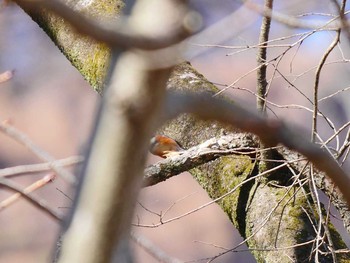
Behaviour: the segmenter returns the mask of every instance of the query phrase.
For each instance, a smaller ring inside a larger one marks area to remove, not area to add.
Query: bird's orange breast
[[[151,139],[150,152],[155,155],[165,158],[167,153],[172,152],[176,152],[181,151],[183,150],[177,142],[171,138],[163,135],[156,135]]]

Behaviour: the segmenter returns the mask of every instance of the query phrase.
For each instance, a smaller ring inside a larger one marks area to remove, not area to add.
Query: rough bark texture
[[[321,190],[331,199],[332,203],[338,211],[343,221],[344,227],[350,235],[350,211],[348,206],[343,196],[339,190],[329,178],[322,172],[317,172],[317,177],[315,177],[315,181],[317,188]],[[300,154],[290,150],[286,148],[282,148],[278,150],[285,158],[287,160],[298,159],[305,158]],[[306,177],[310,170],[310,164],[306,161],[302,161],[295,163],[291,164],[294,169],[300,171],[302,170]]]
[[[298,192],[294,198],[290,198],[299,189],[295,186],[288,191],[285,187],[290,183],[291,174],[287,170],[281,169],[263,184],[252,180],[221,200],[219,204],[244,238],[249,238],[248,245],[259,262],[290,262],[290,258],[296,262],[307,261],[310,254],[311,245],[279,250],[274,249],[289,246],[308,241],[314,238],[315,233],[302,207],[307,208],[307,198]],[[103,79],[106,73],[109,60],[109,51],[105,46],[85,37],[75,36],[73,31],[59,18],[50,15],[43,11],[40,15],[34,17],[33,19],[38,22],[66,56],[99,93],[103,87]],[[211,198],[217,198],[231,190],[244,180],[257,174],[255,162],[249,157],[226,156],[191,170],[190,172]],[[201,121],[190,115],[183,115],[167,123],[160,131],[181,142],[184,147],[191,147],[208,139],[233,132],[234,128],[223,126],[217,123]],[[167,89],[175,89],[197,91],[204,91],[213,94],[219,90],[187,63],[183,63],[177,66],[171,75],[167,85]],[[113,8],[100,8],[94,15],[100,17],[99,11],[103,14],[112,15],[117,12],[122,4],[118,1],[92,1],[97,3],[104,2],[109,3]],[[345,247],[338,233],[334,231],[333,235],[336,248]],[[321,256],[321,262],[330,262],[330,256]],[[339,262],[344,262],[350,258],[344,255],[338,258]],[[268,219],[264,225],[264,218]],[[97,10],[95,6],[91,9]]]
[[[290,257],[297,262],[307,261],[312,249],[312,244],[289,249],[274,250],[277,248],[282,248],[309,241],[315,237],[315,231],[302,208],[307,208],[308,199],[300,193],[294,198],[290,197],[298,191],[298,186],[294,186],[288,191],[284,186],[290,186],[291,173],[286,169],[280,169],[275,173],[270,175],[268,180],[264,180],[264,184],[252,181],[239,188],[231,194],[220,201],[219,204],[245,239],[252,236],[247,243],[258,262],[290,262]],[[236,156],[226,156],[191,170],[190,172],[213,200],[228,192],[244,180],[258,173],[257,165],[248,157],[244,158]],[[194,116],[183,115],[165,125],[161,132],[177,140],[186,147],[195,145],[213,137],[235,131],[230,127],[225,127],[220,124],[198,120]],[[168,89],[175,88],[181,90],[203,91],[215,93],[219,90],[210,83],[188,63],[183,63],[175,68],[168,83]],[[338,233],[333,232],[334,242],[338,248],[346,248]],[[331,262],[330,256],[321,257],[324,262]],[[338,260],[350,260],[346,255],[341,255]],[[274,158],[282,158],[280,155]],[[282,186],[282,188],[274,186],[276,185]],[[272,208],[276,209],[271,213]],[[308,213],[313,214],[309,209]],[[331,229],[335,228],[330,225]]]
[[[172,156],[149,166],[145,169],[144,174],[143,187],[150,186],[157,184],[183,172],[190,170],[196,167],[214,160],[221,157],[236,154],[252,155],[251,151],[258,147],[258,143],[251,134],[243,133],[234,133],[222,136],[219,138],[212,138],[200,144],[180,152],[174,156]]]
[[[27,12],[32,18],[45,32],[66,57],[79,71],[94,89],[96,91],[101,94],[101,93],[105,86],[104,81],[107,73],[111,55],[110,49],[104,44],[100,43],[89,37],[78,35],[70,25],[66,23],[63,19],[44,10],[36,13],[31,12]],[[63,2],[77,11],[87,15],[92,18],[100,20],[116,20],[124,4],[121,0],[104,1],[70,0],[64,0]]]

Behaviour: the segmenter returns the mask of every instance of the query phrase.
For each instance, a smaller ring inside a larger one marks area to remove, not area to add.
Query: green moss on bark
[[[104,83],[111,57],[111,51],[106,45],[98,42],[89,37],[78,35],[72,28],[72,27],[61,18],[44,10],[38,13],[32,13],[28,12],[32,18],[46,33],[60,50],[96,91],[101,94],[104,88],[105,83]],[[73,7],[77,11],[97,20],[116,20],[124,4],[121,0],[98,0],[86,2],[86,0],[81,0],[79,1],[66,1],[68,5]]]

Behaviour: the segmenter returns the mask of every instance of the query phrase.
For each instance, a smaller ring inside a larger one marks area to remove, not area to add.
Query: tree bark
[[[44,9],[38,9],[34,11],[21,2],[20,7],[29,14],[34,21],[41,27],[63,54],[82,75],[87,80],[94,90],[101,94],[105,86],[105,82],[111,58],[111,50],[106,44],[98,42],[90,37],[80,35],[66,22],[60,17]],[[64,0],[63,2],[76,11],[97,20],[106,20],[112,23],[116,23],[124,4],[123,0],[101,1],[95,1],[79,0],[75,1],[69,0]]]

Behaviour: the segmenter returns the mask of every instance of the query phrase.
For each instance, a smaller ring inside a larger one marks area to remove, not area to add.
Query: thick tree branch
[[[60,263],[82,262],[87,263],[119,261],[117,262],[132,262],[128,249],[130,225],[139,190],[141,185],[143,169],[148,146],[148,141],[155,129],[155,125],[164,101],[166,84],[172,68],[167,68],[156,70],[150,70],[149,67],[152,63],[143,52],[132,49],[120,55],[112,73],[110,83],[103,99],[99,114],[96,118],[96,127],[87,164],[84,171],[85,175],[70,225],[63,239]],[[133,14],[134,19],[150,28],[160,28],[156,26],[162,23],[168,25],[177,22],[177,17],[172,15],[171,10],[177,10],[177,1],[148,1],[137,1]],[[158,15],[154,16],[154,11],[158,9]],[[145,14],[149,14],[148,19],[144,19]],[[88,238],[80,233],[88,233]]]
[[[65,56],[80,72],[95,90],[101,94],[106,84],[105,80],[106,78],[111,57],[111,52],[106,44],[99,42],[92,38],[78,34],[65,20],[51,12],[37,6],[38,10],[32,11],[28,10],[21,2],[16,2],[46,33]],[[102,21],[116,21],[124,4],[122,0],[80,0],[76,1],[66,0],[59,0],[76,11],[89,17]],[[44,1],[49,4],[50,1]]]
[[[59,1],[53,0],[48,1],[44,0],[16,0],[14,1],[28,10],[35,11],[39,10],[39,8],[44,8],[58,15],[76,29],[80,34],[87,35],[112,47],[125,48],[140,48],[146,50],[152,50],[166,47],[170,45],[178,42],[190,33],[191,28],[185,27],[183,23],[179,23],[176,28],[171,29],[162,35],[158,35],[153,37],[144,35],[139,33],[139,30],[126,21],[121,20],[118,24],[105,21],[104,23],[97,20],[93,20],[85,15],[75,11],[71,8]]]
[[[182,113],[192,113],[203,119],[210,120],[216,120],[233,125],[239,129],[247,132],[251,132],[259,136],[262,141],[269,145],[274,146],[280,143],[291,149],[298,151],[309,159],[320,171],[324,171],[332,180],[342,193],[348,204],[350,204],[350,193],[348,190],[350,183],[350,177],[345,173],[332,156],[325,152],[317,146],[306,139],[302,131],[295,130],[290,128],[281,121],[265,119],[257,114],[249,111],[241,107],[236,103],[231,103],[226,100],[214,97],[207,94],[181,94],[172,92],[168,98],[167,109],[168,117],[172,118]]]
[[[333,204],[339,212],[343,221],[344,227],[350,235],[350,212],[349,207],[342,194],[335,186],[333,182],[326,175],[326,173],[317,171],[317,176],[315,176],[315,181],[317,188],[323,191],[331,200]],[[283,147],[277,149],[283,156],[287,161],[298,159],[301,161],[297,162],[290,162],[290,166],[297,171],[301,171],[306,177],[310,172],[310,165],[306,158],[301,154]]]
[[[144,186],[151,186],[166,180],[174,176],[191,169],[200,165],[216,159],[222,156],[245,153],[256,154],[257,143],[251,135],[244,133],[237,133],[219,137],[221,138],[213,138],[199,145],[193,147],[173,157],[168,158],[146,168],[144,174]]]

